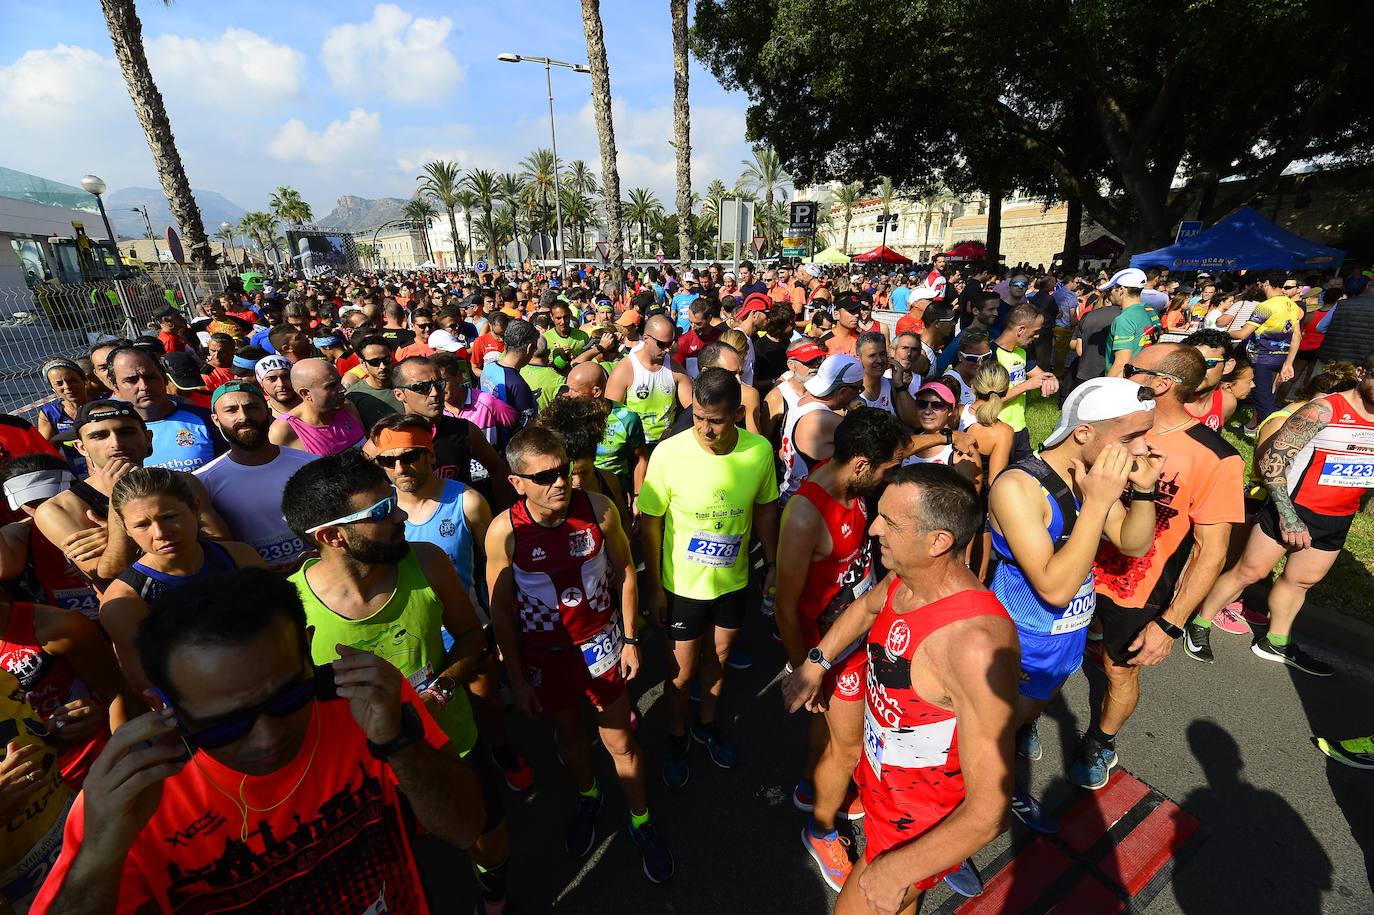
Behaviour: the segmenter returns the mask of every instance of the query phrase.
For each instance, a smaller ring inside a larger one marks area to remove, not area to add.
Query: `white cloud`
[[[449,17],[429,18],[417,17],[395,5],[383,3],[375,6],[370,22],[338,25],[327,33],[322,46],[322,61],[335,87],[341,90],[369,96],[381,89],[393,101],[407,104],[441,101],[464,79],[465,70],[444,45],[454,23]]]
[[[382,134],[381,115],[358,108],[352,109],[347,120],[333,120],[321,131],[312,131],[299,119],[291,119],[282,126],[267,147],[269,153],[276,159],[289,162],[303,162],[318,166],[351,168],[360,166],[378,145]]]
[[[171,35],[157,36],[146,43],[150,67],[164,94],[195,97],[197,103],[220,107],[277,107],[289,102],[300,92],[306,60],[301,52],[284,44],[277,44],[251,31],[228,27],[219,37],[205,40]]]
[[[59,125],[74,125],[101,111],[99,106],[117,104],[124,110],[129,106],[120,72],[114,60],[89,49],[64,44],[50,49],[35,49],[27,51],[12,64],[0,67],[0,109],[11,126],[31,129]],[[15,131],[5,131],[12,136]]]

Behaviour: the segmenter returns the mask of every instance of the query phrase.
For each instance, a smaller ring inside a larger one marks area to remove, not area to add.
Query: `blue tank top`
[[[1016,561],[1006,540],[998,530],[992,529],[992,545],[999,559],[989,587],[1006,609],[1018,628],[1041,635],[1063,635],[1081,630],[1089,624],[1095,607],[1094,579],[1091,570],[1068,606],[1058,607],[1046,602],[1033,587]],[[1007,469],[1018,469],[1033,477],[1041,487],[1051,511],[1048,532],[1057,550],[1067,538],[1080,505],[1077,499],[1054,470],[1036,455],[1010,465]],[[1074,517],[1066,520],[1064,508],[1073,505]]]
[[[59,435],[72,432],[75,427],[75,420],[66,415],[58,401],[52,401],[40,407],[39,412],[47,418]],[[87,475],[87,465],[84,457],[78,452],[70,441],[63,441],[58,446],[60,453],[72,465],[78,479],[84,479]]]
[[[200,544],[204,554],[202,566],[197,572],[184,576],[173,575],[153,569],[139,561],[134,562],[131,568],[120,574],[117,579],[128,585],[146,602],[150,603],[159,596],[182,585],[213,575],[236,570],[237,564],[229,553],[221,544],[211,540],[201,539]]]
[[[466,489],[463,483],[453,480],[446,480],[439,498],[439,504],[429,519],[421,524],[405,521],[405,535],[407,540],[413,542],[429,542],[441,548],[453,563],[465,588],[471,594],[473,590],[474,568],[473,537],[463,511],[463,495]]]
[[[148,422],[147,426],[153,435],[152,452],[144,462],[144,466],[191,472],[209,463],[220,451],[209,412],[190,404],[178,402],[175,410],[162,419]]]

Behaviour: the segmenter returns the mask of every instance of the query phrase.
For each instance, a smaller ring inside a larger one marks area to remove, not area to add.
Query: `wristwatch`
[[[424,725],[414,707],[408,702],[402,701],[400,730],[394,738],[383,744],[377,744],[368,739],[367,746],[369,753],[376,759],[384,761],[414,744],[423,741],[425,734]]]
[[[1161,616],[1152,621],[1172,639],[1178,639],[1184,635],[1184,631]]]
[[[438,694],[446,705],[451,700],[459,687],[453,678],[446,676],[440,676],[433,681],[429,688]]]
[[[1130,497],[1131,501],[1157,501],[1160,497],[1160,493],[1157,486],[1153,489],[1148,491],[1142,491],[1132,488],[1130,491]]]
[[[638,647],[641,642],[640,637],[626,635],[621,638],[624,644]]]
[[[953,431],[947,427],[941,430],[944,436],[946,445],[952,445],[953,437]]]
[[[827,660],[819,647],[814,647],[808,651],[806,658],[807,661],[817,664],[825,671],[829,671],[832,666],[831,662]]]

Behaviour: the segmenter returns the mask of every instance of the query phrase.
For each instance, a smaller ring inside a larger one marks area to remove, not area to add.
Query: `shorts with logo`
[[[863,644],[859,644],[849,655],[834,663],[829,671],[824,675],[822,688],[827,699],[839,699],[849,702],[855,702],[864,700],[867,653]]]
[[[899,808],[887,802],[882,795],[869,790],[871,775],[861,758],[855,773],[855,777],[865,812],[863,827],[865,840],[864,859],[869,865],[880,855],[916,840],[942,822],[953,811],[934,807],[916,809],[909,807]],[[913,888],[922,892],[932,889],[947,875],[958,869],[957,865],[913,884]]]
[[[593,677],[578,646],[569,645],[552,649],[546,648],[522,647],[522,660],[527,678],[534,690],[544,711],[552,714],[574,706],[584,697],[596,708],[602,709],[614,703],[627,690],[627,682],[621,674],[619,662],[612,664],[607,670]]]
[[[1017,627],[1021,650],[1021,671],[1019,692],[1028,698],[1043,701],[1051,699],[1064,682],[1081,667],[1088,629],[1086,625],[1075,631],[1057,634],[1040,633]]]
[[[725,594],[711,600],[689,598],[667,593],[668,636],[675,641],[692,641],[701,636],[708,624],[725,629],[739,629],[745,617],[747,607],[746,596],[749,591],[747,587]]]
[[[1340,551],[1344,546],[1355,515],[1331,516],[1317,514],[1301,505],[1295,503],[1293,507],[1298,518],[1308,529],[1313,549],[1324,551]],[[1266,535],[1276,542],[1282,544],[1283,540],[1277,507],[1269,499],[1256,515],[1255,522]]]

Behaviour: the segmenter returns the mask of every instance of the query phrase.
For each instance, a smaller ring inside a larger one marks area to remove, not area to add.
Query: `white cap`
[[[835,354],[827,357],[813,376],[804,383],[806,391],[816,397],[827,397],[838,388],[845,385],[862,385],[864,377],[862,365],[857,358],[844,354]]]
[[[1079,425],[1117,419],[1140,411],[1151,412],[1155,407],[1152,390],[1123,378],[1113,377],[1097,377],[1089,380],[1078,386],[1066,397],[1059,422],[1042,444],[1042,448],[1050,448],[1064,440]]]
[[[908,295],[908,302],[916,300],[933,300],[937,298],[939,294],[935,288],[925,285],[921,285],[912,288]]]
[[[801,267],[801,271],[814,278],[820,278],[824,272],[821,267],[813,263],[814,264],[805,264]]]
[[[1106,291],[1115,286],[1122,286],[1137,289],[1141,289],[1146,285],[1147,279],[1145,274],[1141,269],[1128,267],[1118,271],[1104,284],[1098,287],[1098,291]]]
[[[462,343],[450,331],[443,329],[431,331],[427,344],[436,351],[451,352],[456,352],[465,348]]]

